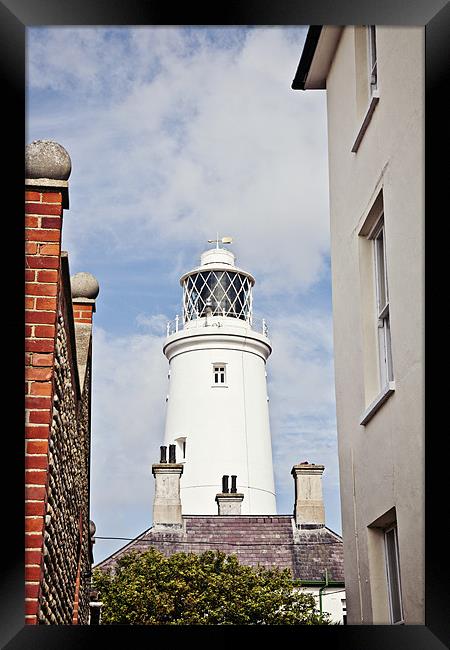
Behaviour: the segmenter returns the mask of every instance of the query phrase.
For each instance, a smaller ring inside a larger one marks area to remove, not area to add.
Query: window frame
[[[367,40],[368,52],[367,56],[368,66],[369,95],[370,97],[377,91],[378,87],[377,51],[376,25],[367,25]]]
[[[395,522],[383,530],[385,558],[386,574],[389,608],[389,612],[391,624],[398,625],[405,623],[404,614],[402,592],[401,584],[400,563],[398,543],[397,523]],[[400,620],[394,620],[393,602],[393,583],[391,573],[390,564],[395,564],[395,569],[398,592],[397,594],[400,612]],[[387,535],[393,531],[394,532],[393,536],[394,544],[394,556],[392,556],[389,549]],[[390,562],[390,560],[394,560],[394,562]]]
[[[185,462],[186,460],[186,445],[187,437],[185,436],[180,436],[175,439],[175,443],[180,456],[181,456],[181,460],[177,462]]]
[[[358,55],[363,53],[355,51],[357,58],[356,62],[357,74],[357,97],[360,97],[357,103],[362,101],[362,96],[364,95],[365,110],[361,114],[362,122],[354,138],[353,144],[351,148],[351,152],[356,154],[372,119],[373,114],[379,101],[379,86],[377,40],[376,25],[362,25],[361,28],[365,30],[364,37],[364,64],[358,65],[359,60]]]
[[[374,193],[376,197],[361,220],[358,230],[358,236],[365,241],[361,250],[362,257],[360,261],[365,267],[360,269],[363,290],[370,293],[370,308],[369,301],[364,302],[365,309],[370,310],[364,313],[363,320],[365,343],[367,347],[365,365],[365,409],[360,418],[360,425],[366,426],[372,418],[382,406],[395,392],[394,368],[391,335],[391,318],[389,298],[388,267],[386,249],[386,226],[383,196],[383,188],[381,184]],[[379,298],[379,282],[377,276],[377,269],[381,266],[377,258],[376,240],[382,230],[383,236],[383,277],[387,300],[383,301],[381,310]],[[384,360],[384,350],[388,350],[386,358],[389,363],[389,369]],[[371,400],[368,404],[368,386]]]
[[[369,238],[373,242],[374,276],[376,295],[376,316],[378,332],[379,385],[381,392],[394,381],[394,373],[392,357],[392,348],[390,318],[390,310],[387,257],[386,252],[386,244],[384,210],[382,210],[377,220],[376,224],[370,233]]]
[[[227,364],[222,362],[216,362],[212,364],[213,368],[213,380],[212,387],[227,387]]]

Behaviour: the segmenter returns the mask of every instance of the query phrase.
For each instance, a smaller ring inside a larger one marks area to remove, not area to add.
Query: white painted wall
[[[242,514],[276,514],[276,508],[265,365],[271,350],[269,338],[254,331],[242,320],[226,317],[209,317],[187,323],[183,329],[169,336],[163,349],[169,361],[170,373],[164,440],[165,445],[174,444],[178,437],[186,437],[186,459],[181,458],[177,450],[177,462],[185,463],[181,481],[181,497],[183,514],[217,514],[216,494],[222,491],[222,475],[237,474],[237,491],[243,493]],[[216,362],[226,365],[226,386],[215,385],[213,381],[213,366]]]
[[[349,623],[389,623],[383,546],[371,525],[392,508],[396,508],[405,623],[424,624],[424,210],[424,29],[420,27],[397,27],[381,26],[377,28],[378,76],[379,100],[357,152],[350,152],[369,102],[367,91],[363,92],[367,71],[362,55],[364,51],[362,28],[350,26],[344,28],[327,80],[330,193],[331,249],[336,395],[346,586]],[[395,391],[365,427],[360,425],[361,416],[379,391],[374,332],[377,323],[370,319],[373,306],[373,279],[371,251],[358,233],[380,188],[384,198],[392,345]]]
[[[345,605],[346,595],[344,587],[327,587],[322,592],[322,612],[330,615],[332,622],[336,623],[343,624],[343,616],[345,612]],[[319,611],[320,605],[319,587],[302,587],[301,591],[313,595],[316,601],[317,608]]]

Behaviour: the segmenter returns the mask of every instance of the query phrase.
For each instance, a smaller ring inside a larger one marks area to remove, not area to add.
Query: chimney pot
[[[160,446],[160,463],[166,463],[167,461],[167,446]]]
[[[237,477],[236,475],[232,475],[231,478],[231,493],[236,493],[237,491],[236,480],[237,482]]]
[[[227,475],[223,475],[222,480],[222,493],[228,493],[229,491],[228,482],[229,476]]]
[[[169,445],[169,463],[176,463],[176,458],[175,445],[173,444],[171,445]]]

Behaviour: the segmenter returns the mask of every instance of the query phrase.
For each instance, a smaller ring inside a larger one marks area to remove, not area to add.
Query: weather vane
[[[233,240],[232,239],[232,238],[227,236],[219,239],[218,232],[215,240],[208,240],[208,243],[215,243],[218,250],[219,246],[219,242],[223,244],[231,244]]]

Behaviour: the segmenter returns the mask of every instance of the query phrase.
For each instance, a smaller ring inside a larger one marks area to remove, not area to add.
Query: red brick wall
[[[88,303],[78,302],[75,298],[73,301],[73,313],[75,322],[80,323],[92,324],[93,312],[94,307],[93,303]]]
[[[25,446],[26,462],[25,581],[25,623],[30,624],[87,624],[89,616],[90,569],[93,561],[89,532],[89,467],[90,449],[91,343],[87,341],[88,349],[84,351],[85,374],[84,387],[80,387],[76,351],[75,323],[91,324],[95,303],[72,304],[67,253],[61,253],[62,218],[65,198],[57,188],[36,191],[27,191],[25,197],[26,224],[25,251],[26,282],[25,289],[26,334],[25,383],[26,399]]]
[[[25,191],[25,334],[26,338],[25,347],[25,402],[26,410],[25,419],[25,573],[25,622],[34,625],[37,619],[39,588],[42,571],[43,559],[42,553],[48,481],[48,449],[52,416],[53,392],[53,372],[55,348],[58,287],[60,272],[61,235],[63,214],[62,193],[56,190]]]

